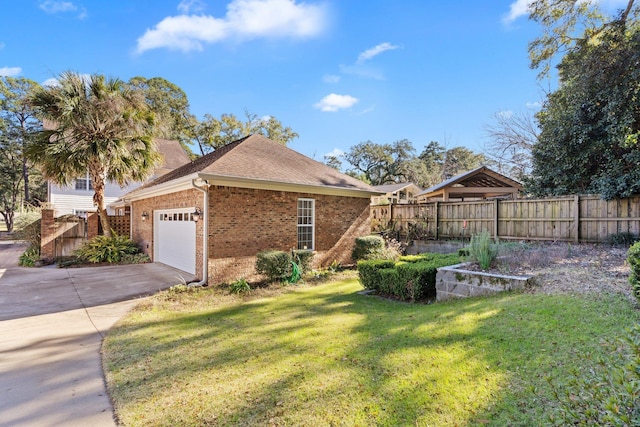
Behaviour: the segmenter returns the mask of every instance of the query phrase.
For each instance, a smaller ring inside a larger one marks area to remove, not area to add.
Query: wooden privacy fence
[[[460,202],[432,202],[415,205],[388,205],[371,207],[372,232],[391,231],[411,240],[465,238],[485,230],[489,231],[493,237],[503,239],[565,241],[580,242],[598,242],[606,240],[608,236],[623,233],[630,233],[636,236],[640,235],[640,196],[616,200],[606,201],[597,196],[584,195],[543,199],[527,199]]]
[[[60,257],[71,256],[75,250],[85,242],[87,237],[86,230],[86,223],[84,219],[71,215],[66,215],[61,217],[55,218],[54,222],[55,226],[54,257]]]

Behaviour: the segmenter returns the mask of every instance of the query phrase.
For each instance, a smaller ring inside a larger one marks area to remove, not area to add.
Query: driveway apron
[[[105,388],[100,351],[103,336],[116,321],[134,307],[141,298],[181,282],[193,280],[193,276],[164,265],[152,263],[135,265],[60,269],[55,267],[29,268],[17,267],[17,258],[27,247],[13,242],[0,241],[0,426],[116,426],[113,409]]]

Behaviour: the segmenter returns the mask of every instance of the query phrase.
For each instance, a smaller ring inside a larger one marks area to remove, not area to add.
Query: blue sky
[[[183,88],[195,115],[233,113],[241,117],[245,109],[261,116],[272,115],[301,135],[289,147],[321,161],[326,153],[345,151],[359,142],[389,143],[403,138],[412,141],[418,153],[432,140],[451,147],[464,146],[479,152],[487,142],[486,126],[494,123],[493,116],[500,111],[535,112],[551,82],[536,80],[537,71],[528,68],[527,44],[540,33],[539,27],[526,19],[526,0],[451,0],[129,0],[23,0],[2,2],[3,21],[0,30],[0,75],[24,76],[41,83],[67,70],[83,73],[100,73],[126,80],[135,76],[162,77]]]

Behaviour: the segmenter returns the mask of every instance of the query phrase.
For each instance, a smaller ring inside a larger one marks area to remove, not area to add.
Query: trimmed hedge
[[[401,257],[399,262],[380,260],[358,261],[358,271],[361,284],[367,289],[373,290],[381,294],[392,296],[403,300],[418,301],[436,297],[436,278],[437,268],[444,266],[456,264],[461,261],[457,254],[434,254],[428,253],[424,254]]]
[[[640,242],[637,242],[628,249],[627,256],[627,261],[631,269],[631,273],[629,279],[630,284],[631,284],[634,296],[640,301]]]
[[[355,240],[355,245],[352,254],[352,258],[355,262],[362,260],[368,260],[376,258],[385,248],[385,241],[380,235],[370,235],[369,236],[357,237]]]

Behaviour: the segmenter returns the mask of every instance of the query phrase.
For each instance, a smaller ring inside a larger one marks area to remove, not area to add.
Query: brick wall
[[[344,265],[352,263],[351,254],[356,237],[369,234],[370,226],[370,199],[275,191],[247,189],[217,186],[211,186],[209,190],[208,265],[210,284],[228,283],[237,279],[258,280],[255,271],[255,255],[262,251],[272,249],[288,251],[297,246],[297,202],[299,198],[315,199],[315,248],[314,267],[327,266],[335,261]],[[168,209],[197,206],[202,207],[203,195],[194,189],[137,201],[132,203],[132,237],[153,260],[153,233],[154,211]],[[202,229],[203,221],[199,221],[196,227],[196,276],[202,278]],[[150,217],[143,222],[141,215],[146,211]]]
[[[334,261],[344,264],[350,264],[355,237],[369,234],[370,227],[369,214],[370,199],[287,192],[212,186],[209,191],[210,222],[209,227],[209,277],[212,284],[232,281],[243,277],[249,280],[255,279],[255,255],[262,251],[272,249],[288,251],[297,246],[297,202],[299,198],[315,199],[315,248],[314,267],[327,266]]]

